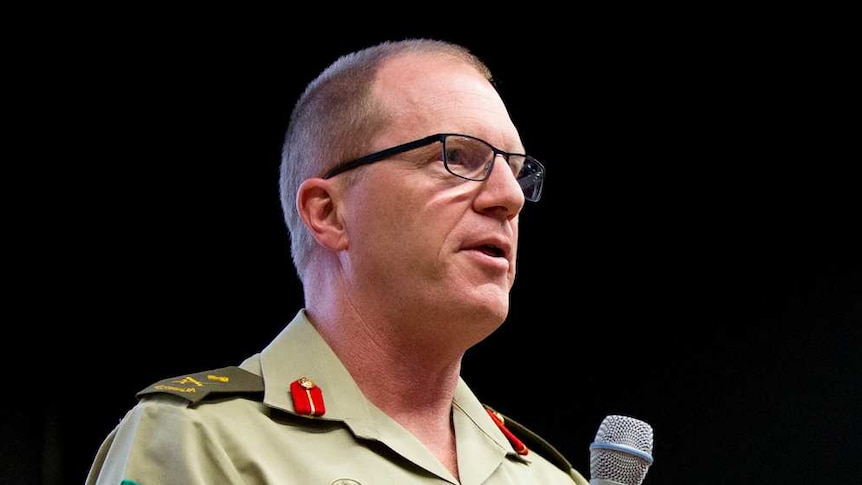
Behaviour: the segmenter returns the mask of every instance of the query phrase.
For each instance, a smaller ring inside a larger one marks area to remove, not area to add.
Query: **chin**
[[[509,309],[509,302],[508,297],[503,300],[496,299],[492,302],[485,301],[480,305],[474,305],[470,308],[464,310],[463,315],[471,321],[471,325],[478,325],[484,327],[492,328],[492,331],[499,327],[507,318]]]

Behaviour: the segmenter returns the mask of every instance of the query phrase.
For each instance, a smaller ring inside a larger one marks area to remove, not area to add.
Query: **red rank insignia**
[[[503,433],[512,445],[517,454],[524,456],[528,454],[529,450],[524,443],[513,434],[504,424],[502,416],[490,409],[486,408],[486,410],[494,422]]]
[[[295,412],[302,415],[311,416],[321,416],[326,412],[321,389],[310,379],[304,376],[290,384],[290,390],[293,401]]]

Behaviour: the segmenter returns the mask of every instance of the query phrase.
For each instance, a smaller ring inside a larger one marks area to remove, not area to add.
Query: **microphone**
[[[590,446],[590,485],[640,485],[643,481],[649,467],[653,462],[652,452],[653,442],[653,429],[649,424],[631,417],[619,415],[608,415],[601,423],[595,437],[594,441]]]

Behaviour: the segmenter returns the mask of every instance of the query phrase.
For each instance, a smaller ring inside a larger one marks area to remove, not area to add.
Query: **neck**
[[[379,318],[374,319],[374,325],[368,325],[366,319],[359,318],[354,314],[340,314],[334,317],[307,307],[308,315],[315,327],[342,362],[366,397],[376,406],[410,432],[431,451],[454,476],[458,478],[454,428],[452,421],[452,404],[459,379],[462,353],[456,354],[435,350],[433,345],[424,345],[414,335],[398,340],[396,332],[384,330],[392,327],[415,328],[416,322],[385,322]]]
[[[331,320],[307,309],[314,325],[345,366],[368,399],[391,416],[407,415],[412,413],[428,415],[429,410],[440,416],[446,416],[447,421],[458,380],[463,353],[454,353],[450,350],[436,351],[429,339],[416,338],[413,334],[401,339],[392,331],[380,330],[381,326],[405,328],[412,323],[402,322],[383,323],[377,318],[374,326],[367,325],[363,319],[357,319],[342,315],[336,320]]]

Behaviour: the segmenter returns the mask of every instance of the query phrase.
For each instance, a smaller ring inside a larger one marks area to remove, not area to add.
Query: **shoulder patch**
[[[169,378],[159,381],[140,391],[135,396],[140,399],[145,396],[153,394],[164,393],[175,395],[187,400],[191,403],[197,403],[208,397],[226,397],[231,395],[264,393],[263,378],[237,366],[230,366],[217,369]]]
[[[531,449],[535,449],[541,455],[546,458],[552,463],[571,476],[581,477],[564,455],[543,438],[528,428],[495,410],[489,406],[485,405],[486,410],[494,421],[510,442],[517,453],[521,455],[527,455]],[[582,483],[575,478],[576,483]]]

